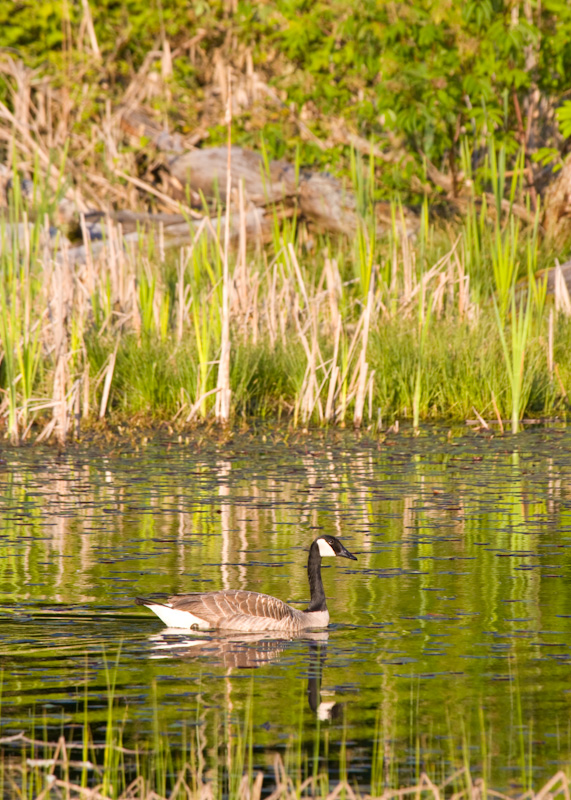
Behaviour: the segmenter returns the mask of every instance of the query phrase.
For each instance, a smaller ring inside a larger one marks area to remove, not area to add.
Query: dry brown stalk
[[[489,426],[487,422],[485,420],[479,413],[473,405],[472,408],[480,424],[485,430],[489,430]]]
[[[239,305],[242,311],[246,309],[248,304],[247,297],[247,281],[248,277],[247,273],[246,252],[247,241],[246,232],[245,202],[244,193],[244,181],[240,180],[238,188],[239,204],[239,232],[238,255],[235,271],[235,280],[238,290]]]
[[[507,795],[498,791],[488,788],[486,788],[486,791],[487,795],[494,797],[500,798],[500,800],[513,800],[513,798],[511,798]],[[525,795],[521,796],[524,797]]]
[[[313,313],[307,323],[311,325],[312,335],[311,346],[301,325],[298,314],[294,312],[294,318],[298,331],[299,336],[307,358],[307,367],[297,401],[303,421],[307,423],[317,405],[320,420],[323,420],[323,411],[320,394],[326,378],[320,388],[316,374],[318,368],[323,366],[323,359],[320,350],[317,337],[317,322]]]
[[[306,309],[309,309],[310,305],[303,277],[295,251],[292,242],[288,243],[287,253],[288,253],[294,268],[299,287],[305,303]]]
[[[258,298],[260,283],[258,275],[254,274],[252,278],[253,287],[252,288],[252,308],[251,313],[248,309],[248,316],[250,316],[252,323],[252,341],[255,346],[258,340],[258,311],[259,307]]]
[[[219,365],[215,411],[216,419],[224,424],[228,423],[230,416],[231,391],[230,386],[230,284],[229,261],[230,223],[230,207],[229,203],[226,211],[223,258],[223,287],[221,317],[222,317],[222,324]],[[231,165],[232,143],[232,98],[231,75],[230,69],[228,69],[227,91],[228,95],[226,120],[228,132],[227,139],[227,173],[226,196],[229,199],[231,192]]]
[[[461,776],[465,777],[466,787],[449,795],[450,800],[479,800],[483,795],[503,800],[514,800],[510,796],[490,787],[480,778],[473,780],[471,775],[464,769],[460,769],[438,784],[434,783],[426,773],[422,773],[417,784],[397,789],[386,788],[381,795],[363,795],[343,779],[328,794],[318,795],[319,785],[313,776],[309,777],[296,789],[279,754],[275,754],[273,762],[274,789],[265,800],[291,800],[307,794],[314,797],[319,796],[324,800],[337,800],[342,794],[353,800],[401,800],[412,795],[419,797],[429,795],[435,800],[444,800],[446,787],[456,782]],[[18,741],[27,742],[43,747],[52,746],[54,750],[50,758],[38,759],[27,759],[27,766],[36,769],[46,768],[46,786],[33,800],[41,800],[49,796],[52,787],[59,788],[66,797],[88,798],[92,800],[110,800],[101,790],[101,785],[83,787],[71,781],[58,778],[55,774],[56,767],[83,769],[99,771],[100,767],[90,761],[73,761],[69,759],[68,748],[82,748],[82,743],[67,745],[63,737],[53,744],[31,740],[21,733],[0,740],[0,744],[13,744]],[[175,798],[181,795],[189,800],[213,800],[212,784],[187,763],[179,772],[169,796]],[[570,800],[569,777],[561,770],[554,775],[536,792],[530,790],[518,796],[518,800],[548,800],[563,794],[564,800]],[[261,770],[253,775],[243,773],[236,796],[237,800],[260,800],[265,776]],[[125,788],[118,800],[167,800],[149,787],[142,776],[138,776]],[[5,774],[18,795],[16,784],[9,769]],[[118,751],[125,753],[136,753],[121,747],[113,747]],[[104,744],[90,746],[94,750],[108,748]],[[21,769],[20,765],[16,763],[13,770]]]
[[[337,363],[342,326],[342,320],[340,312],[337,310],[336,324],[335,331],[334,348],[328,393],[324,417],[325,421],[329,422],[332,418],[334,410],[334,402],[336,393],[340,370]]]
[[[103,794],[96,788],[83,787],[70,781],[67,781],[57,778],[51,781],[51,786],[55,786],[66,790],[67,797],[70,796],[69,792],[74,792],[81,797],[86,797],[90,800],[111,800],[108,795]],[[44,796],[43,794],[39,796],[37,800],[40,800],[40,796]],[[148,796],[146,800],[151,800]]]
[[[85,178],[92,184],[101,187],[101,192],[94,193],[94,197],[99,201],[104,209],[109,210],[109,204],[112,199],[123,204],[130,205],[130,195],[128,189],[116,182],[112,182],[103,176],[90,172],[85,172]]]
[[[8,122],[14,130],[10,131],[0,127],[0,138],[12,143],[21,151],[32,156],[37,156],[42,165],[47,171],[50,186],[54,191],[58,188],[60,181],[59,169],[53,164],[50,157],[41,144],[35,141],[28,131],[29,127],[26,123],[20,121],[0,100],[0,119]],[[82,209],[86,208],[82,202],[78,190],[72,192],[68,189],[66,196],[81,204]]]
[[[109,358],[107,366],[104,372],[105,376],[104,383],[99,412],[99,418],[101,419],[105,416],[115,367],[117,352],[119,344],[119,338],[118,338],[114,349]]]
[[[466,767],[461,767],[454,772],[439,784],[439,788],[441,792],[446,786],[447,786],[456,781],[463,775],[466,773]]]
[[[350,800],[357,800],[357,796],[347,781],[340,781],[332,792],[327,795],[327,800],[336,800],[342,793],[345,794],[346,793]]]
[[[317,339],[317,325],[315,317],[315,308],[312,310],[298,260],[293,245],[289,243],[287,249],[283,250],[284,259],[290,271],[294,273],[296,282],[299,287],[299,292],[303,299],[307,317],[305,327],[312,326],[311,347],[301,322],[298,293],[294,291],[293,300],[293,318],[303,347],[307,358],[307,365],[301,388],[296,401],[296,409],[300,411],[303,422],[307,422],[311,416],[316,405],[319,411],[320,419],[323,419],[323,411],[319,395],[320,391],[316,375],[317,361],[323,363]]]
[[[368,396],[368,412],[369,422],[371,422],[373,418],[373,400],[374,382],[374,378],[376,370],[372,369],[369,375],[368,383],[366,393]]]
[[[78,37],[79,42],[82,43],[83,39],[83,31],[87,32],[91,48],[94,58],[98,61],[102,60],[101,54],[98,43],[89,4],[89,0],[82,0],[83,14],[80,26],[80,31]]]
[[[337,321],[338,317],[338,302],[342,295],[342,283],[336,259],[329,259],[328,256],[325,260],[324,269],[326,279],[328,294],[328,298],[330,307],[331,319]]]
[[[50,307],[51,313],[54,350],[56,365],[53,384],[54,417],[56,438],[60,444],[64,444],[67,436],[69,422],[66,398],[68,353],[67,328],[67,310],[70,304],[72,290],[69,282],[70,272],[69,268],[61,264],[56,264],[53,273],[51,302]]]
[[[571,316],[571,300],[565,279],[560,265],[558,261],[556,261],[554,286],[555,306],[556,311],[562,313],[566,316]]]
[[[151,50],[145,57],[141,66],[124,93],[121,106],[117,113],[118,118],[122,114],[125,108],[131,108],[138,104],[139,100],[146,93],[146,82],[148,74],[154,62],[162,59],[163,55],[162,50]]]
[[[316,368],[314,367],[312,376],[313,382],[312,392],[313,396],[308,398],[308,402],[305,411],[305,422],[308,422],[311,418],[317,406],[319,421],[323,423],[324,417],[323,407],[321,400],[321,394],[329,376],[329,372],[326,373],[320,385],[318,382],[316,373],[317,369],[324,368],[325,364],[321,364]]]
[[[492,392],[492,403],[496,417],[497,418],[499,427],[502,434],[504,433],[504,427],[502,418],[498,407],[496,401],[494,392]]]
[[[209,397],[220,392],[220,388],[215,388],[204,393],[198,397],[197,401],[193,404],[187,417],[186,418],[187,423],[192,422],[199,410],[203,401]]]
[[[339,389],[340,390],[341,386],[347,379],[350,370],[355,349],[359,340],[359,336],[361,335],[362,327],[364,320],[364,312],[359,318],[349,347],[346,366],[341,378]],[[353,380],[356,380],[357,372],[355,370]]]
[[[548,323],[548,368],[551,379],[553,379],[554,363],[554,315],[553,308],[550,308]]]
[[[563,792],[565,800],[570,800],[569,780],[566,774],[560,770],[534,795],[534,800],[543,800],[550,792],[552,797],[554,797]],[[561,784],[559,791],[553,793],[553,788],[559,783]]]
[[[424,293],[429,282],[446,268],[453,255],[456,255],[456,249],[462,237],[458,236],[454,242],[450,250],[443,256],[430,268],[407,294],[406,287],[401,300],[401,310],[411,307],[412,300],[420,293]]]
[[[432,311],[439,320],[443,313],[444,297],[447,281],[448,283],[448,277],[447,273],[440,273],[438,277],[438,284],[432,295]]]
[[[80,224],[83,240],[85,247],[85,260],[91,291],[93,291],[94,282],[93,278],[94,272],[93,260],[91,246],[91,239],[88,232],[85,219],[85,214],[80,212]]]
[[[129,175],[118,169],[114,169],[114,173],[120,178],[132,184],[138,188],[158,198],[163,204],[179,213],[183,213],[190,217],[199,220],[204,216],[193,209],[179,201],[174,200],[169,196],[158,190],[148,183],[136,177]]]
[[[569,403],[569,399],[561,378],[559,370],[559,366],[556,362],[554,365],[554,372],[557,378],[558,382],[562,395],[567,403]]]
[[[56,742],[48,742],[27,736],[23,730],[17,733],[6,737],[0,738],[0,746],[6,744],[11,744],[20,741],[27,744],[31,744],[37,747],[50,747],[56,750],[51,758],[58,758],[61,747],[60,741]],[[104,750],[110,747],[112,749],[122,753],[136,755],[139,751],[122,747],[118,745],[110,745],[102,743],[96,743],[90,742],[89,750]],[[67,742],[65,746],[69,749],[83,749],[84,746],[82,742]]]
[[[358,365],[359,375],[354,414],[354,427],[359,428],[362,422],[365,399],[365,395],[367,387],[367,380],[368,364],[366,359],[368,342],[369,330],[374,302],[374,282],[375,274],[372,270],[370,278],[367,299],[367,303],[363,313],[362,338],[361,351]]]

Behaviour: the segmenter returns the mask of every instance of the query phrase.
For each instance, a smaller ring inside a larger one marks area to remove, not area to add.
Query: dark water
[[[151,737],[157,719],[175,747],[187,725],[195,726],[206,759],[224,738],[224,717],[240,718],[252,697],[255,765],[266,766],[274,753],[299,745],[310,753],[325,752],[333,779],[344,747],[349,779],[367,789],[375,753],[384,756],[384,769],[401,782],[415,779],[420,769],[443,776],[469,760],[477,775],[487,765],[497,788],[518,788],[524,766],[536,786],[569,760],[571,748],[571,435],[565,430],[535,430],[513,438],[487,438],[468,432],[431,431],[420,437],[394,436],[383,442],[347,434],[290,435],[286,432],[243,434],[223,443],[202,436],[185,443],[174,441],[73,448],[59,455],[54,449],[3,449],[0,466],[0,665],[3,672],[1,736],[32,728],[39,718],[53,732],[82,720],[86,703],[95,738],[104,728],[108,674],[104,663],[117,664],[117,708],[124,720],[125,742]],[[337,561],[323,570],[332,624],[326,635],[299,639],[164,635],[161,621],[132,602],[138,594],[249,587],[300,605],[308,599],[305,568],[309,543],[323,531],[339,536],[359,561]]]

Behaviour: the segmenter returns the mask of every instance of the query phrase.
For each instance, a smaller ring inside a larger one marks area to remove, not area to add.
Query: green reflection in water
[[[570,755],[570,650],[571,437],[564,431],[530,431],[516,438],[486,439],[468,433],[449,437],[435,430],[419,438],[397,437],[381,442],[334,433],[296,439],[280,433],[238,436],[224,444],[203,439],[185,447],[166,440],[109,453],[85,446],[60,455],[50,449],[6,450],[0,478],[0,655],[4,675],[2,733],[30,728],[33,714],[58,728],[83,723],[85,702],[95,738],[105,739],[107,688],[104,655],[112,661],[121,645],[115,694],[116,713],[124,720],[124,741],[160,741],[159,730],[177,748],[192,738],[205,765],[228,745],[229,724],[251,725],[252,761],[259,766],[270,763],[275,750],[309,763],[317,752],[336,778],[343,751],[349,778],[364,786],[415,779],[421,769],[442,777],[467,761],[499,787],[515,787],[550,776]],[[132,604],[134,596],[208,589],[251,588],[300,604],[308,600],[305,566],[311,539],[324,532],[342,537],[359,562],[323,566],[332,624],[325,641],[165,636],[160,621]]]

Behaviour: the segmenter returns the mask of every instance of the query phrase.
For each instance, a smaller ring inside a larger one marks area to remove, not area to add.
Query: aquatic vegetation
[[[109,222],[103,251],[83,263],[53,255],[46,246],[31,248],[15,236],[3,252],[2,332],[3,367],[0,379],[7,396],[3,412],[12,438],[30,435],[31,423],[42,423],[43,437],[54,434],[62,441],[93,417],[123,419],[136,413],[186,424],[217,414],[222,348],[227,350],[230,406],[221,417],[291,414],[294,423],[369,425],[410,418],[416,428],[426,418],[468,419],[477,411],[487,419],[509,415],[516,430],[515,418],[565,413],[571,368],[567,359],[552,356],[567,349],[569,329],[564,323],[565,303],[558,302],[556,315],[545,316],[546,279],[536,279],[533,272],[548,253],[541,250],[536,224],[524,227],[507,210],[496,222],[485,222],[472,207],[458,232],[430,221],[426,205],[419,236],[412,237],[395,203],[392,228],[383,235],[364,223],[354,245],[342,239],[320,239],[320,252],[309,252],[287,223],[275,226],[273,247],[229,250],[226,275],[221,234],[201,226],[191,234],[191,245],[173,256],[161,250],[152,234],[134,250],[122,247],[117,229]],[[527,275],[527,292],[515,279]],[[548,358],[537,356],[549,342]]]
[[[426,771],[417,757],[416,780],[404,785],[398,771],[390,731],[385,728],[380,708],[374,733],[374,758],[369,779],[361,775],[362,785],[348,779],[348,750],[345,728],[331,730],[331,735],[340,737],[334,751],[328,735],[328,723],[319,721],[315,728],[313,749],[305,750],[301,746],[304,717],[302,707],[298,710],[299,736],[296,741],[290,738],[283,753],[275,752],[262,768],[253,761],[256,709],[251,690],[239,714],[226,706],[216,718],[217,734],[212,747],[207,748],[207,737],[197,724],[186,724],[177,743],[173,742],[162,728],[158,707],[154,708],[154,734],[147,740],[125,742],[120,708],[116,704],[117,661],[114,668],[106,671],[108,710],[105,723],[105,741],[97,741],[89,724],[79,726],[79,737],[63,731],[57,740],[50,740],[44,719],[33,718],[31,732],[0,737],[0,786],[6,799],[20,798],[34,799],[55,797],[80,798],[87,795],[104,800],[188,800],[211,799],[256,800],[270,796],[276,800],[293,800],[300,797],[334,800],[345,797],[354,800],[389,800],[411,795],[443,800],[457,796],[472,800],[491,796],[507,800],[514,797],[490,783],[487,748],[494,734],[481,709],[480,718],[483,762],[479,765],[472,764],[470,735],[464,723],[458,736],[451,735],[452,770],[448,759],[430,764]],[[559,770],[540,787],[535,787],[531,778],[533,751],[522,738],[521,762],[524,796],[532,800],[569,794],[571,779],[565,770]],[[422,745],[417,738],[416,747],[418,757]]]
[[[571,376],[570,359],[553,356],[569,350],[569,331],[562,318],[571,313],[571,303],[562,272],[554,282],[555,312],[544,319],[547,280],[536,281],[536,271],[566,257],[565,247],[542,241],[541,206],[531,155],[552,164],[549,153],[530,153],[541,120],[530,94],[532,84],[551,109],[569,56],[563,33],[555,42],[546,31],[570,29],[571,15],[565,3],[516,9],[469,6],[439,10],[404,1],[400,16],[381,7],[308,9],[303,2],[226,6],[218,1],[183,10],[180,0],[169,0],[158,9],[129,6],[124,20],[112,3],[56,8],[44,19],[23,8],[5,38],[29,60],[20,64],[5,53],[0,111],[5,148],[7,206],[2,215],[0,412],[10,438],[68,439],[98,420],[159,419],[181,427],[215,420],[222,424],[254,415],[288,417],[294,425],[352,425],[358,428],[410,420],[416,429],[427,418],[511,420],[566,414]],[[159,189],[158,143],[136,132],[126,135],[121,112],[134,98],[179,133],[201,128],[197,141],[258,147],[264,188],[269,187],[270,159],[289,157],[296,184],[311,165],[336,172],[352,222],[342,235],[324,234],[315,218],[303,219],[301,195],[258,208],[257,234],[248,233],[248,198],[243,185],[215,186],[210,201],[178,183],[179,199]],[[170,249],[161,224],[124,235],[120,224],[103,218],[97,224],[69,209],[92,205],[105,209],[179,211],[179,237]],[[568,131],[566,103],[558,112],[559,125],[541,126],[550,146]],[[411,41],[417,53],[429,54],[422,80],[409,63]],[[85,243],[84,249],[59,245],[64,233]],[[110,107],[99,109],[102,84]],[[30,65],[43,63],[41,80]],[[0,19],[10,13],[0,0]],[[471,78],[476,57],[479,79]],[[332,85],[330,70],[341,70]]]

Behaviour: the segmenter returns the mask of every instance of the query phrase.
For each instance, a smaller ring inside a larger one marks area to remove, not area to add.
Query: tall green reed
[[[518,274],[519,263],[518,254],[518,244],[520,229],[520,224],[513,216],[509,216],[506,228],[502,230],[499,222],[496,223],[490,245],[496,294],[498,299],[498,308],[501,319],[505,319],[509,304],[512,290]]]
[[[529,381],[526,385],[525,361],[532,317],[532,305],[531,292],[527,292],[525,302],[517,303],[514,290],[512,286],[511,303],[511,318],[507,336],[500,311],[494,298],[494,310],[496,315],[497,329],[500,337],[511,393],[511,428],[513,435],[520,431],[520,419],[525,406],[529,388]]]
[[[40,337],[40,326],[37,321],[33,322],[33,296],[28,257],[23,259],[23,264],[18,272],[6,267],[6,262],[3,258],[0,268],[3,274],[0,289],[0,342],[2,346],[6,388],[9,412],[8,421],[9,436],[14,443],[18,441],[20,424],[25,435],[27,431],[30,404],[42,355]]]
[[[104,795],[111,796],[117,796],[119,787],[122,783],[121,776],[121,763],[120,748],[122,744],[120,730],[117,724],[115,702],[116,689],[121,648],[119,647],[115,663],[110,665],[104,650],[103,653],[104,668],[107,690],[107,703],[103,773],[103,783],[102,790]]]
[[[425,355],[426,347],[432,316],[432,308],[431,297],[427,297],[426,312],[424,309],[424,297],[419,304],[418,319],[418,345],[417,360],[414,383],[413,400],[413,426],[415,430],[418,430],[420,423],[420,411],[422,392],[422,383],[425,370]]]
[[[15,295],[12,291],[12,297],[8,299],[5,285],[2,281],[0,288],[0,336],[3,352],[3,359],[8,407],[8,433],[12,443],[18,443],[18,423],[17,414],[18,404],[16,380],[17,376],[15,351],[17,347],[17,330],[15,300]]]

